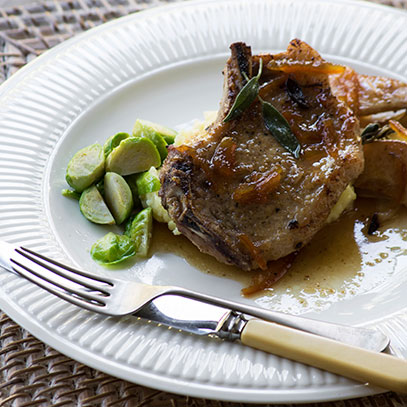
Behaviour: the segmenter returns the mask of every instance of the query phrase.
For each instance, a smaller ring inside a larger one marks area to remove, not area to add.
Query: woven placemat
[[[59,353],[35,338],[0,311],[0,407],[90,406],[181,407],[237,407],[245,404],[213,401],[174,395],[133,384],[110,376],[83,365]],[[123,15],[170,2],[171,0],[56,0],[52,1],[39,1],[30,5],[0,9],[0,83],[6,79],[28,62],[46,50],[78,33]],[[407,406],[407,397],[389,393],[381,395],[333,403],[321,403],[319,407],[400,407]],[[407,0],[377,0],[376,2],[407,9]]]

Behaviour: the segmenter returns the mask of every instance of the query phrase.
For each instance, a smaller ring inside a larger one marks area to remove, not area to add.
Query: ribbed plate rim
[[[301,388],[300,394],[292,395],[298,390],[282,390],[277,392],[265,390],[251,390],[237,391],[231,387],[220,388],[215,385],[192,384],[186,381],[172,379],[151,374],[140,369],[135,382],[151,387],[155,387],[162,390],[200,397],[213,398],[234,401],[260,402],[325,401],[338,399],[338,393],[342,394],[341,399],[377,393],[378,389],[368,388],[364,385],[342,386],[335,385],[333,389],[328,386],[317,394],[312,388],[309,392]],[[0,303],[3,310],[22,326],[34,335],[59,351],[77,360],[90,366],[129,381],[131,376],[135,374],[135,369],[125,369],[118,363],[105,366],[103,358],[98,357],[79,347],[75,347],[68,341],[53,332],[49,332],[42,326],[23,313],[19,312],[19,307],[7,302],[4,296],[0,296]],[[94,28],[67,41],[46,52],[16,73],[0,87],[0,100],[1,102],[19,81],[27,77],[33,70],[62,53],[67,48],[80,43],[102,31],[113,29],[116,25],[125,24],[128,20],[147,19],[151,16],[166,12],[171,9],[177,8],[194,7],[204,4],[221,3],[216,0],[196,0],[191,2],[167,5],[144,11],[112,21],[101,26]],[[377,9],[385,13],[393,13],[406,16],[405,12],[388,7],[360,1],[341,0],[340,3]],[[306,0],[307,3],[321,3],[323,0]],[[222,3],[234,3],[230,0],[222,0]],[[332,395],[332,390],[336,391],[336,395]]]

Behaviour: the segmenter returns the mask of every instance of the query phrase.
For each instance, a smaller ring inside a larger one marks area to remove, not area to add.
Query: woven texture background
[[[76,362],[54,350],[32,336],[0,311],[0,407],[86,406],[185,407],[238,407],[244,404],[219,402],[173,395],[133,384],[102,373]],[[28,62],[46,50],[78,33],[123,15],[177,0],[56,0],[39,2],[29,5],[0,9],[0,83]],[[407,407],[407,397],[389,393],[378,396],[339,402],[317,404],[321,407]],[[407,9],[407,0],[377,0],[375,2]]]

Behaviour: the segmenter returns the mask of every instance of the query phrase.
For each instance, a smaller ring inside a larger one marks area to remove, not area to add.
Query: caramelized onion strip
[[[396,133],[399,139],[403,141],[407,141],[407,129],[400,123],[396,121],[392,120],[390,120],[389,123],[390,128]]]
[[[256,247],[250,239],[246,234],[240,234],[239,236],[239,240],[241,244],[244,248],[250,254],[252,258],[258,265],[261,270],[266,270],[267,268],[267,263],[264,258],[260,249]]]
[[[256,293],[262,290],[269,288],[286,274],[292,266],[297,255],[297,251],[275,261],[270,262],[267,268],[255,274],[252,279],[252,284],[248,287],[242,289],[242,295],[248,296]]]
[[[236,189],[233,195],[234,201],[240,203],[244,204],[249,203],[267,203],[269,196],[273,191],[277,189],[281,182],[281,168],[276,170],[272,170],[264,174],[260,175],[256,174],[250,182],[241,183]]]
[[[281,60],[274,60],[267,64],[267,69],[271,71],[281,71],[285,73],[304,73],[327,74],[327,75],[334,74],[339,74],[345,71],[345,67],[344,66],[323,62],[314,64],[302,62],[293,62]]]

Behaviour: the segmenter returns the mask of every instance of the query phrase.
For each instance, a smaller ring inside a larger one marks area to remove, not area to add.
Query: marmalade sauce
[[[278,281],[268,288],[257,293],[253,296],[258,304],[273,303],[273,309],[288,312],[300,312],[305,307],[310,307],[315,310],[323,310],[333,303],[373,289],[387,280],[391,274],[407,266],[407,208],[401,208],[396,215],[382,224],[377,232],[369,236],[367,230],[371,216],[380,209],[377,200],[357,199],[354,209],[342,215],[340,219],[324,227],[307,246],[300,251],[289,271]],[[211,256],[201,253],[185,236],[173,236],[166,225],[155,223],[151,252],[171,252],[184,258],[190,265],[203,272],[238,281],[244,288],[251,285],[253,275],[259,271],[248,272],[221,263]]]

